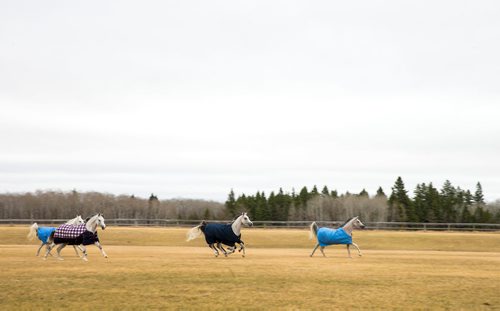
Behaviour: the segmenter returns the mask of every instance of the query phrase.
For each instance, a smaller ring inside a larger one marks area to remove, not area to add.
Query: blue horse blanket
[[[219,242],[229,246],[235,246],[235,243],[241,243],[241,235],[237,236],[234,233],[232,229],[231,224],[214,224],[210,223],[201,228],[205,236],[205,239],[208,244],[219,243]]]
[[[53,227],[39,227],[37,231],[37,235],[40,241],[45,244],[47,243],[48,239],[52,233],[57,229]]]
[[[352,244],[352,237],[346,233],[344,229],[340,228],[339,229],[319,228],[317,232],[317,238],[318,242],[322,247],[334,244]]]

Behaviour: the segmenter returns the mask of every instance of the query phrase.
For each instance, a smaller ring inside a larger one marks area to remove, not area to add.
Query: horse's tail
[[[204,230],[207,222],[203,221],[198,226],[194,227],[188,231],[186,237],[187,237],[186,241],[190,241],[199,237]]]
[[[27,236],[27,237],[29,240],[33,240],[36,235],[37,235],[38,227],[37,223],[36,222],[34,223],[30,226],[30,230]]]
[[[310,226],[310,232],[309,239],[313,239],[312,238],[317,236],[318,226],[316,223],[317,222],[313,222]]]

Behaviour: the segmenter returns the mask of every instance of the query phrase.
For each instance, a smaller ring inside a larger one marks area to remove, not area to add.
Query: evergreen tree
[[[398,177],[392,189],[392,192],[389,198],[389,214],[388,212],[389,221],[415,221],[416,219],[415,213],[413,212],[410,199],[407,194],[404,184],[401,177]]]
[[[314,185],[312,190],[310,194],[310,196],[315,196],[319,194],[319,192],[316,185]]]
[[[328,187],[325,185],[322,190],[321,193],[325,196],[329,196],[330,194]]]
[[[413,202],[415,213],[417,217],[417,221],[422,222],[427,222],[428,220],[428,203],[426,200],[426,188],[427,188],[425,183],[420,184],[417,184],[416,188],[414,192],[414,197]]]
[[[269,196],[268,200],[267,201],[268,212],[269,216],[267,220],[277,220],[278,215],[277,208],[277,202],[276,197],[273,191],[272,191]]]
[[[367,191],[363,188],[361,192],[360,192],[358,196],[363,197],[369,197],[369,195]]]
[[[260,193],[258,191],[255,198],[256,205],[255,212],[255,220],[259,220],[263,221],[270,220],[270,213],[266,196],[264,192]]]
[[[442,222],[443,220],[441,206],[441,198],[437,189],[430,182],[426,189],[425,194],[425,199],[428,205],[427,222]]]
[[[284,193],[281,187],[275,199],[276,203],[277,216],[276,220],[280,220],[284,221],[288,220],[289,212],[291,206],[293,201],[293,199],[290,195],[284,194]]]
[[[334,198],[338,198],[338,191],[336,190],[332,190],[330,194],[331,197]]]
[[[474,196],[474,200],[477,206],[478,205],[484,205],[484,198],[481,184],[479,181],[476,185],[476,190]]]
[[[386,197],[386,195],[383,190],[381,186],[380,185],[376,193],[376,197]]]
[[[310,195],[306,186],[304,186],[301,190],[297,198],[298,198],[298,202],[300,207],[305,208],[310,197]]]
[[[441,190],[441,209],[443,218],[442,220],[446,222],[455,222],[457,219],[457,192],[455,188],[454,188],[449,180],[446,180]]]
[[[230,194],[229,192],[228,198],[225,203],[226,208],[229,213],[230,216],[233,217],[237,214],[237,206],[233,189],[231,189]]]
[[[472,213],[471,214],[471,209],[473,205],[474,200],[470,190],[466,190],[463,194],[463,206],[461,216],[461,222],[468,223],[474,222],[474,217]]]

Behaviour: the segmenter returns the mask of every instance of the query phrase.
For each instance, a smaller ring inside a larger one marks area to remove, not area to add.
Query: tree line
[[[500,200],[490,203],[485,203],[481,185],[477,183],[474,193],[454,186],[447,180],[439,190],[431,183],[418,183],[411,196],[406,189],[402,178],[398,177],[388,197],[380,186],[375,194],[371,195],[364,189],[359,193],[340,193],[325,186],[320,190],[314,185],[310,190],[304,186],[298,191],[285,192],[281,187],[277,192],[271,192],[267,195],[259,190],[253,195],[242,194],[238,196],[231,190],[225,203],[205,200],[177,199],[161,200],[152,193],[149,198],[142,198],[131,195],[116,195],[96,192],[60,191],[37,191],[33,193],[12,193],[0,194],[0,219],[70,219],[79,214],[85,217],[100,212],[107,218],[150,219],[223,220],[232,218],[244,211],[248,212],[252,220],[285,221],[304,220],[308,221],[317,220],[329,221],[344,220],[352,216],[360,216],[363,221],[372,222],[394,221],[409,222],[450,222],[473,223],[500,223]]]
[[[117,195],[95,192],[78,192],[74,190],[69,192],[53,191],[37,191],[33,193],[11,194],[0,194],[0,218],[5,219],[70,219],[78,215],[88,216],[98,213],[103,213],[106,218],[152,219],[208,219],[223,219],[227,217],[224,205],[218,202],[203,200],[182,199],[160,200],[153,194],[147,199],[137,197],[133,195]]]
[[[398,177],[388,197],[380,186],[375,195],[371,197],[364,188],[359,194],[346,193],[340,194],[335,190],[330,190],[325,185],[320,192],[315,185],[310,191],[305,185],[299,192],[292,189],[291,193],[285,193],[282,188],[267,195],[263,192],[258,191],[255,195],[248,195],[242,194],[236,197],[232,189],[225,203],[229,215],[236,215],[242,211],[248,211],[253,220],[273,220],[278,221],[301,220],[318,220],[329,221],[346,219],[358,215],[365,221],[374,222],[429,222],[474,223],[500,223],[500,199],[490,204],[485,203],[481,185],[478,181],[474,194],[469,190],[464,190],[459,187],[454,187],[448,179],[439,191],[432,183],[427,183],[418,184],[411,197],[406,189],[402,178]]]

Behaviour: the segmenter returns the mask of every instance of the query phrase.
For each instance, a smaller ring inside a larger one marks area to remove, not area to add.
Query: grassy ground
[[[83,263],[69,247],[63,251],[64,261],[49,258],[46,262],[35,256],[36,242],[26,242],[27,227],[0,227],[0,310],[39,309],[137,309],[337,309],[343,308],[380,309],[500,309],[500,233],[409,232],[356,231],[354,240],[362,249],[364,256],[347,259],[345,247],[335,246],[326,249],[327,259],[320,256],[308,257],[315,242],[308,240],[307,230],[246,229],[242,234],[247,245],[247,258],[234,254],[227,258],[215,258],[201,239],[188,243],[184,242],[186,229],[168,228],[110,228],[98,234],[110,258],[104,260],[95,247],[90,247],[89,262]]]

